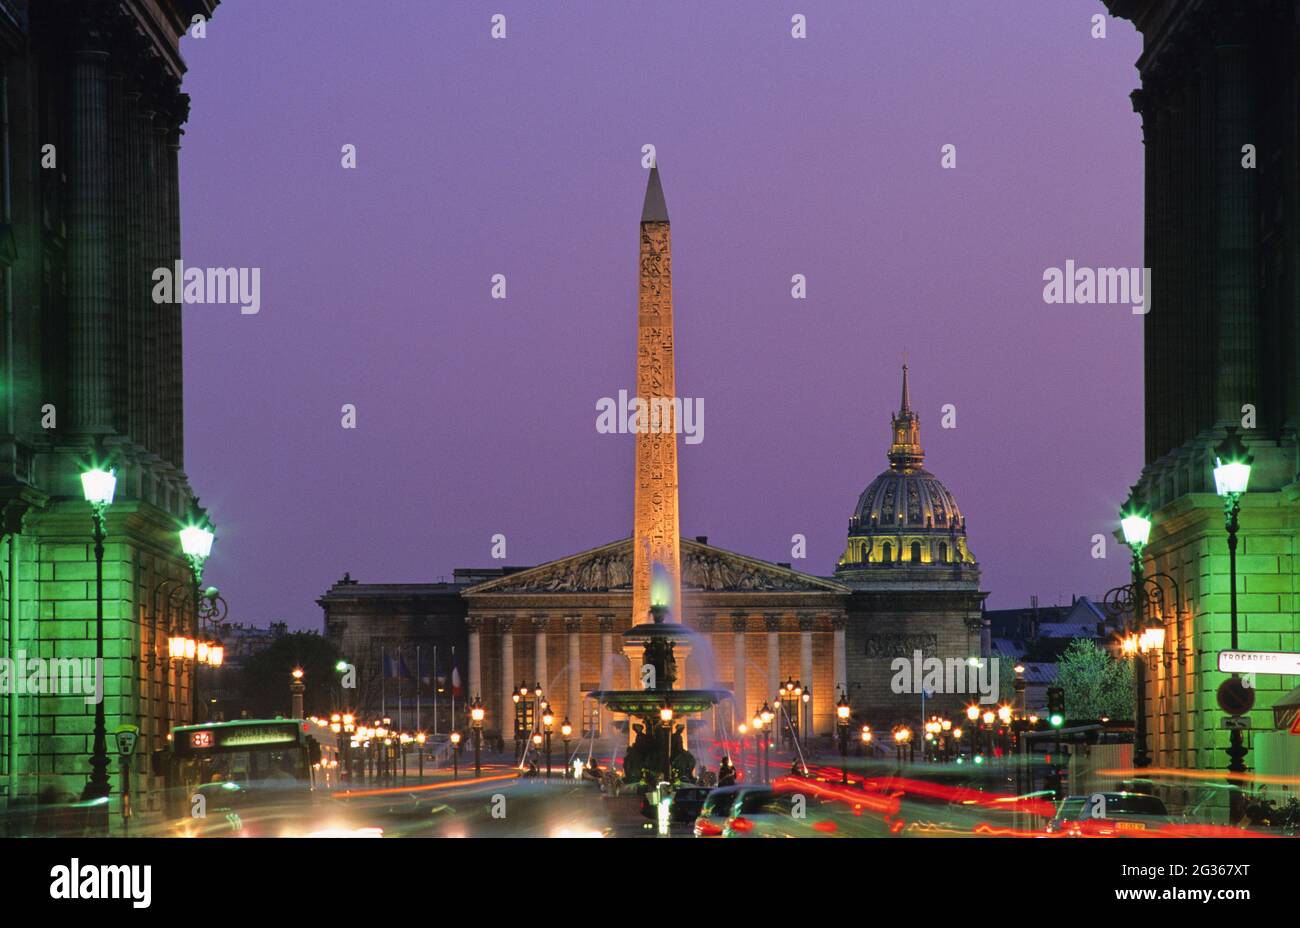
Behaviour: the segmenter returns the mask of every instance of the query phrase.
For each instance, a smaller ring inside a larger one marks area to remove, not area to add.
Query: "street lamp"
[[[836,706],[836,712],[842,772],[842,785],[848,785],[847,769],[848,735],[851,713],[851,705],[846,695],[841,690],[841,697]]]
[[[544,726],[545,732],[546,775],[548,779],[552,777],[552,769],[551,742],[552,728],[554,721],[554,716],[549,706],[544,709],[542,717],[542,722]]]
[[[84,499],[91,507],[96,568],[96,664],[102,667],[104,655],[103,590],[103,568],[106,509],[113,501],[116,483],[115,472],[111,469],[104,470],[97,464],[81,474]],[[108,772],[110,761],[108,756],[104,693],[100,693],[96,703],[93,736],[92,755],[90,760],[91,774],[82,792],[82,801],[94,801],[95,805],[89,815],[103,833],[107,834],[109,821],[108,806],[111,788]],[[12,576],[10,582],[17,582]]]
[[[975,733],[970,740],[970,751],[972,763],[974,762],[979,738],[979,728],[980,710],[978,704],[973,703],[966,706],[966,715]]]
[[[481,703],[480,697],[476,695],[472,703],[470,712],[472,729],[474,733],[475,753],[475,778],[481,777],[481,750],[482,730],[485,714],[485,710]]]
[[[1126,543],[1132,550],[1133,599],[1135,612],[1133,628],[1139,631],[1145,627],[1145,607],[1146,585],[1143,573],[1144,569],[1143,552],[1149,540],[1151,524],[1146,504],[1135,487],[1120,513],[1122,533]],[[1146,706],[1146,662],[1138,656],[1134,662],[1137,695],[1135,717],[1135,734],[1134,767],[1145,768],[1151,764],[1147,743]]]
[[[564,753],[563,753],[565,765],[564,770],[565,770],[564,777],[569,777],[571,769],[569,765],[570,756],[569,749],[570,738],[573,729],[567,717],[565,717],[561,724],[560,728]]]
[[[760,712],[756,712],[750,722],[750,727],[754,734],[755,744],[755,766],[757,770],[757,778],[762,782],[766,783],[766,772],[760,738],[765,742],[766,736],[763,732],[763,719]]]
[[[458,780],[458,766],[460,747],[462,736],[460,730],[453,730],[450,735],[450,740],[452,747],[451,751],[453,762],[453,780]]]
[[[674,711],[670,705],[665,704],[659,711],[660,721],[664,724],[666,746],[664,779],[668,782],[672,782],[672,723],[674,716]]]
[[[1230,579],[1230,648],[1235,651],[1238,647],[1238,626],[1236,564],[1239,522],[1240,498],[1247,491],[1253,460],[1253,456],[1243,443],[1234,426],[1228,426],[1224,440],[1215,449],[1214,475],[1217,493],[1225,500],[1225,526],[1228,536]],[[1247,770],[1244,761],[1247,753],[1240,729],[1235,727],[1230,730],[1229,761],[1228,770],[1233,773],[1243,773]],[[1231,807],[1230,815],[1234,824],[1240,820],[1243,809],[1239,785],[1234,782],[1230,795]],[[1253,692],[1245,692],[1238,674],[1233,673],[1229,685],[1240,698],[1239,705],[1253,705]]]
[[[205,560],[210,556],[215,535],[205,510],[199,506],[197,496],[191,499],[190,515],[187,524],[178,531],[182,551],[191,568],[191,594],[194,617],[193,633],[196,639],[202,636],[200,615],[201,611],[201,585]],[[204,662],[201,658],[191,667],[191,722],[198,724],[198,664]]]

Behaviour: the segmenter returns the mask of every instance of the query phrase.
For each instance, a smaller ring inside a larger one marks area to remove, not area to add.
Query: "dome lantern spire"
[[[891,469],[906,472],[920,467],[924,459],[924,452],[921,446],[919,436],[919,417],[911,408],[907,363],[902,366],[902,386],[901,407],[897,415],[891,416],[892,430],[892,442],[888,453]]]

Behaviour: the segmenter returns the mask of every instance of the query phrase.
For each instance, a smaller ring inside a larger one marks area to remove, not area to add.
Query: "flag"
[[[411,678],[411,675],[403,657],[399,654],[398,662],[399,666],[399,676],[405,678]]]
[[[452,690],[453,696],[461,696],[461,682],[458,668],[453,665],[452,672]]]
[[[393,660],[391,656],[385,654],[382,659],[383,663],[383,677],[395,677],[397,675]]]

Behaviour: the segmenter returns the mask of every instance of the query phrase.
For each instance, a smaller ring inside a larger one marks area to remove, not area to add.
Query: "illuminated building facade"
[[[116,497],[108,508],[104,568],[105,658],[102,676],[108,732],[122,723],[140,726],[132,776],[139,808],[159,783],[150,774],[149,754],[164,746],[168,726],[189,721],[192,662],[169,662],[166,637],[178,613],[168,608],[172,591],[188,588],[190,573],[176,534],[193,496],[184,468],[180,306],[153,303],[151,271],[180,257],[178,154],[190,100],[179,88],[185,70],[178,43],[194,16],[211,16],[217,0],[0,0],[0,101],[6,114],[0,148],[0,275],[1,334],[6,375],[0,395],[0,508],[3,512],[1,647],[11,669],[20,658],[72,662],[95,657],[96,591],[91,516],[79,479],[96,442],[101,442],[117,472]],[[0,786],[11,805],[40,793],[76,797],[87,781],[92,743],[93,695],[68,691],[72,663],[65,663],[62,683],[46,678],[41,691],[16,692],[12,676],[0,701]],[[116,757],[109,772],[115,802],[120,785]]]
[[[1154,765],[1224,769],[1229,738],[1214,694],[1228,676],[1217,671],[1217,654],[1230,646],[1229,562],[1223,500],[1214,492],[1214,449],[1230,426],[1238,428],[1255,460],[1247,493],[1241,499],[1237,576],[1239,647],[1247,650],[1300,651],[1296,566],[1300,528],[1297,428],[1300,424],[1300,229],[1299,144],[1295,132],[1300,79],[1293,51],[1300,38],[1300,3],[1267,0],[1107,0],[1111,14],[1131,20],[1143,35],[1139,89],[1132,94],[1145,144],[1145,264],[1150,268],[1154,301],[1142,321],[1145,353],[1145,463],[1137,488],[1151,510],[1152,533],[1144,555],[1145,573],[1163,586],[1164,648],[1148,655],[1146,714]],[[1274,726],[1270,707],[1299,680],[1261,673],[1256,679],[1246,767],[1262,772],[1300,771],[1300,737],[1263,733]]]

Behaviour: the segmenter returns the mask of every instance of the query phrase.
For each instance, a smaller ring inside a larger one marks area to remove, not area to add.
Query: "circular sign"
[[[1220,708],[1227,714],[1237,716],[1245,714],[1253,708],[1255,701],[1255,691],[1245,685],[1239,676],[1232,676],[1221,684],[1217,691],[1217,701]]]

